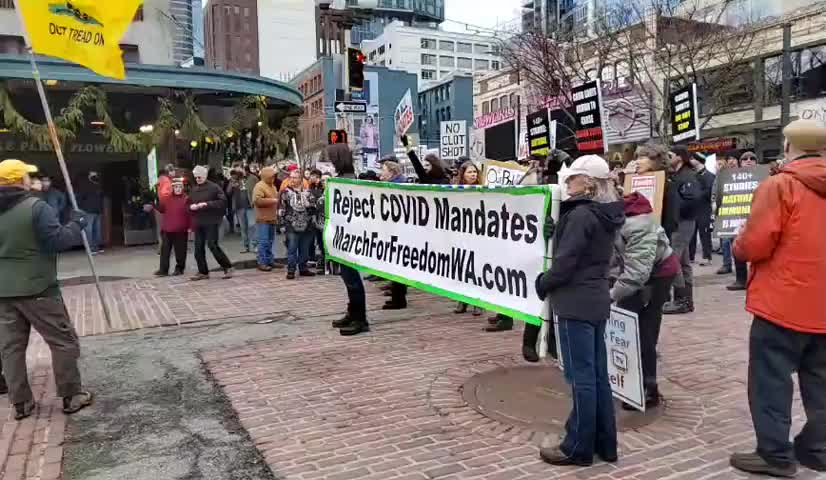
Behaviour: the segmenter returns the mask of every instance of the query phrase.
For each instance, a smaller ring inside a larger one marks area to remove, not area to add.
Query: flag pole
[[[51,139],[66,186],[73,210],[79,210],[78,204],[57,133],[53,118],[42,83],[39,70],[21,9],[18,4],[20,0],[15,0],[15,6],[22,33],[29,56],[33,77],[47,122],[50,139]],[[111,329],[112,325],[109,309],[104,297],[99,278],[97,273],[88,238],[85,229],[81,229],[81,235],[90,268],[101,304],[107,326]]]

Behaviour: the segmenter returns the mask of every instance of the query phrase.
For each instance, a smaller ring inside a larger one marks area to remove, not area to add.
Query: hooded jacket
[[[542,300],[549,294],[554,313],[561,318],[583,321],[598,324],[606,321],[610,314],[609,270],[614,248],[613,243],[617,232],[625,221],[623,202],[601,203],[580,197],[573,197],[563,202],[554,238],[555,249],[550,269],[538,278],[536,284],[537,293]]]
[[[655,270],[666,260],[674,254],[663,228],[659,226],[653,214],[653,209],[649,201],[636,191],[624,197],[624,211],[626,220],[615,240],[615,257],[614,262],[618,269],[617,279],[611,291],[611,298],[616,302],[631,296],[644,287],[652,276]]]
[[[277,224],[277,201],[279,195],[274,183],[271,185],[266,181],[275,178],[275,171],[271,168],[265,168],[260,171],[261,180],[255,185],[252,196],[255,212],[256,222],[264,224]]]
[[[764,181],[754,193],[750,217],[734,243],[734,255],[739,260],[751,263],[746,308],[750,313],[790,330],[807,333],[826,334],[826,214],[826,157],[812,155],[800,158],[781,168],[778,174]]]

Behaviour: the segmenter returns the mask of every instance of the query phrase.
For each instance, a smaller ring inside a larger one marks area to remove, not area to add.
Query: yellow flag
[[[20,9],[35,52],[64,59],[84,66],[101,75],[121,79],[125,78],[125,69],[119,42],[127,30],[143,0],[118,0],[114,1],[92,0],[17,0],[17,4]]]

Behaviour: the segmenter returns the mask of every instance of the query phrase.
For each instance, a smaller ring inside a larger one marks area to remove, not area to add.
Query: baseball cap
[[[11,185],[19,183],[25,175],[38,172],[38,168],[36,166],[27,164],[19,160],[13,159],[9,159],[0,162],[0,185]]]
[[[790,144],[804,151],[810,151],[814,152],[826,150],[826,126],[814,120],[798,120],[789,124],[783,131],[784,135]]]
[[[575,160],[571,165],[567,172],[568,178],[577,175],[583,175],[598,179],[606,179],[610,178],[610,170],[607,162],[602,157],[595,155],[585,155]]]

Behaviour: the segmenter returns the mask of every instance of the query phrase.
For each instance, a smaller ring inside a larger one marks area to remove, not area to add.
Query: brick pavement
[[[406,322],[390,321],[397,318],[376,312],[373,333],[348,340],[337,335],[326,321],[304,320],[302,336],[253,343],[245,347],[203,353],[204,359],[277,477],[292,480],[393,480],[478,478],[487,480],[548,479],[746,479],[727,465],[730,452],[754,449],[754,439],[746,400],[747,338],[749,318],[743,311],[743,295],[727,292],[719,284],[697,288],[699,313],[665,319],[661,343],[661,388],[667,400],[663,419],[649,426],[620,434],[622,457],[617,465],[599,464],[587,469],[552,468],[538,460],[538,445],[551,445],[558,440],[544,434],[499,423],[468,407],[462,399],[461,385],[474,374],[519,363],[520,333],[490,334],[482,332],[484,319],[449,315],[447,301],[425,297],[414,300]],[[795,429],[800,428],[801,407],[795,402]],[[797,478],[826,478],[805,470]],[[434,307],[445,313],[431,313]]]

